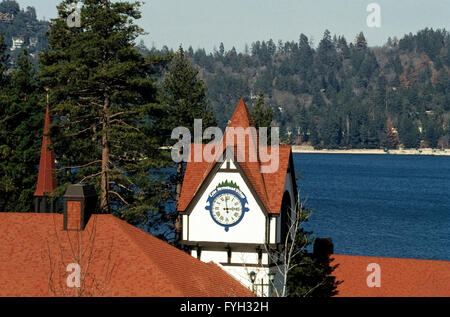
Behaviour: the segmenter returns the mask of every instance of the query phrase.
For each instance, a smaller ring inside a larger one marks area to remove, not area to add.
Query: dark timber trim
[[[294,166],[292,149],[291,148],[289,163],[288,172],[290,173],[293,187],[293,191],[294,195],[293,200],[294,198],[295,204],[293,205],[296,205],[298,200],[298,191],[295,172]]]
[[[263,268],[270,268],[276,266],[276,264],[257,264],[239,263],[221,263],[219,264],[225,267],[246,267]]]
[[[192,247],[193,249],[197,248],[201,248],[202,250],[215,251],[228,251],[230,248],[234,252],[238,251],[257,252],[257,250],[265,250],[266,246],[269,248],[276,248],[277,244],[269,244],[267,245],[263,244],[241,243],[226,243],[220,242],[198,241],[180,241],[180,245]]]

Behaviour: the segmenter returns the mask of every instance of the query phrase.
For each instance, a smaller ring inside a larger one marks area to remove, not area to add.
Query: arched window
[[[289,214],[290,216],[292,205],[292,201],[290,195],[288,191],[285,191],[282,201],[280,213],[281,219],[281,243],[284,243],[287,235],[290,223]]]

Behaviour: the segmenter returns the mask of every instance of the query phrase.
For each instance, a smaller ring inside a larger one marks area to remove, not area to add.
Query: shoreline
[[[417,149],[404,149],[390,150],[387,152],[382,149],[325,149],[319,150],[315,149],[311,146],[298,146],[294,145],[292,148],[292,153],[315,154],[363,154],[386,155],[390,154],[393,155],[423,155],[446,156],[450,156],[450,149],[440,150],[442,149],[433,149],[429,148]]]

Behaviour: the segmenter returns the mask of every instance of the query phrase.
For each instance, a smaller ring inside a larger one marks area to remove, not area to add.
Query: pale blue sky
[[[344,35],[349,42],[354,40],[355,35],[361,31],[365,34],[370,46],[382,45],[389,36],[402,37],[405,33],[414,32],[426,27],[450,29],[450,0],[279,0],[146,0],[142,10],[142,19],[137,23],[149,33],[144,39],[147,46],[154,45],[159,48],[163,45],[176,49],[181,43],[186,48],[190,45],[194,48],[205,48],[208,52],[223,42],[226,50],[234,46],[241,52],[246,45],[258,40],[267,40],[271,38],[276,42],[280,39],[284,41],[298,40],[300,33],[304,33],[317,44],[326,28],[333,34]],[[30,5],[36,7],[38,16],[48,19],[56,16],[56,0],[18,0],[22,8]],[[379,3],[381,10],[381,28],[369,28],[366,24],[366,19],[369,14],[366,10],[367,5],[373,2]]]

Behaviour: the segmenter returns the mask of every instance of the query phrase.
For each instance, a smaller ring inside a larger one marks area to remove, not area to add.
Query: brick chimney
[[[91,215],[95,212],[97,205],[97,195],[95,189],[92,185],[78,184],[74,185],[69,185],[64,196],[64,209],[63,230],[76,231],[83,231]]]

